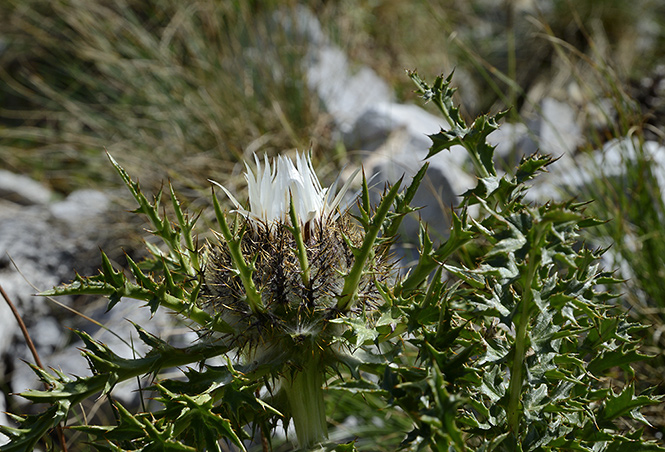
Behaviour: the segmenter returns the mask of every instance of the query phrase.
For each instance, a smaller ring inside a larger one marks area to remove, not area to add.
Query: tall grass
[[[0,65],[5,107],[0,112],[6,126],[0,128],[0,157],[6,167],[46,178],[56,188],[66,192],[93,178],[105,178],[103,149],[122,157],[149,176],[153,170],[157,181],[169,176],[180,186],[203,184],[214,173],[230,173],[229,164],[258,148],[271,152],[278,149],[307,148],[313,140],[326,140],[325,118],[319,114],[317,102],[307,94],[301,63],[307,44],[288,37],[272,17],[276,8],[289,8],[281,2],[151,1],[7,0],[0,5],[0,16],[6,18],[2,33],[8,44]]]

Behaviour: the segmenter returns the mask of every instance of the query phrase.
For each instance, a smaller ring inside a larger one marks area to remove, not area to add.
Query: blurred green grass
[[[326,140],[326,119],[306,89],[300,62],[306,50],[304,44],[287,38],[270,17],[278,2],[204,2],[184,3],[176,1],[9,1],[2,2],[0,16],[6,19],[2,34],[8,45],[2,57],[3,105],[0,115],[4,120],[0,133],[0,157],[7,169],[30,174],[64,193],[83,185],[117,183],[103,155],[104,148],[124,161],[132,173],[141,174],[146,188],[155,190],[168,176],[181,188],[204,186],[207,178],[231,173],[233,162],[243,160],[243,154],[257,148],[270,153],[309,146],[311,141]]]
[[[117,184],[102,154],[105,149],[124,160],[130,172],[141,174],[146,188],[157,188],[167,176],[184,188],[204,186],[211,175],[232,173],[233,164],[259,148],[269,154],[312,147],[316,155],[339,157],[339,145],[331,132],[331,122],[307,87],[302,62],[308,44],[286,34],[274,21],[274,11],[288,11],[299,3],[294,0],[237,1],[113,0],[5,0],[0,3],[4,49],[0,56],[0,158],[7,169],[32,175],[63,193],[92,183]],[[458,72],[459,98],[467,117],[512,106],[513,120],[519,120],[525,105],[536,105],[543,92],[564,92],[577,66],[587,58],[603,58],[615,71],[618,85],[638,76],[656,63],[658,55],[637,54],[634,50],[644,19],[637,11],[653,11],[649,21],[662,26],[665,7],[655,0],[641,0],[631,5],[615,0],[571,2],[565,0],[496,2],[447,0],[428,2],[346,0],[331,2],[309,0],[300,2],[311,8],[334,43],[340,46],[356,65],[368,65],[392,85],[401,101],[414,101],[411,85],[403,70],[416,68],[422,73]],[[654,53],[665,40],[662,33],[653,32]],[[581,76],[593,85],[594,71],[587,71]]]

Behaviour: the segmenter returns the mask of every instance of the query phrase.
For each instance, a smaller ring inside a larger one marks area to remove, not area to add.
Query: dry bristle
[[[350,246],[359,247],[362,241],[361,232],[346,214],[333,221],[307,224],[303,229],[310,271],[309,286],[304,285],[295,240],[292,233],[286,225],[278,223],[267,226],[250,221],[240,244],[247,262],[256,259],[253,280],[262,297],[266,312],[260,315],[254,314],[249,310],[240,278],[235,274],[227,246],[224,242],[209,243],[204,278],[205,282],[201,299],[203,308],[214,315],[219,316],[233,327],[236,332],[231,339],[233,345],[250,355],[264,344],[272,344],[272,348],[290,348],[284,342],[308,342],[313,347],[322,348],[331,342],[331,336],[336,329],[327,323],[334,315],[337,299],[343,286],[343,277],[354,263],[355,258]],[[392,267],[382,255],[375,260],[360,285],[361,289],[359,311],[365,311],[376,305],[380,297],[373,281],[385,279]]]

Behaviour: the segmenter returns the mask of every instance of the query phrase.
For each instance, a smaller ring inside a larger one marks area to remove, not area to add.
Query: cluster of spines
[[[265,341],[261,337],[283,334],[288,336],[301,329],[327,330],[324,325],[315,326],[340,314],[336,303],[342,292],[345,275],[355,263],[355,257],[351,247],[356,247],[362,242],[358,228],[348,217],[342,216],[322,224],[309,225],[303,238],[308,274],[307,280],[303,279],[302,259],[298,257],[298,246],[291,227],[277,222],[269,226],[252,223],[245,228],[240,241],[240,248],[245,260],[253,265],[252,279],[254,286],[260,295],[264,311],[254,314],[246,301],[245,289],[236,269],[226,241],[222,238],[216,243],[208,243],[207,260],[204,270],[204,289],[201,295],[202,307],[211,314],[218,316],[235,329],[234,339],[240,347]],[[363,310],[377,301],[379,296],[373,284],[374,279],[385,279],[392,266],[387,262],[373,264],[373,271],[364,273],[360,284],[358,309]]]

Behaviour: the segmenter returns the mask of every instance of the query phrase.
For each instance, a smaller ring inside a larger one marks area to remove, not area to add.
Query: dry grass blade
[[[35,361],[36,365],[43,369],[45,369],[41,361],[33,342],[25,325],[17,309],[4,289],[0,284],[0,292],[5,300],[7,304],[10,308],[20,328],[25,340],[28,347]]]
[[[33,357],[37,366],[45,370],[45,368],[41,361],[35,346],[18,310],[2,286],[0,284],[0,293],[11,310],[16,320]],[[67,446],[62,427],[59,423],[56,428],[61,447],[63,452],[67,452]],[[45,383],[47,390],[49,385]]]

